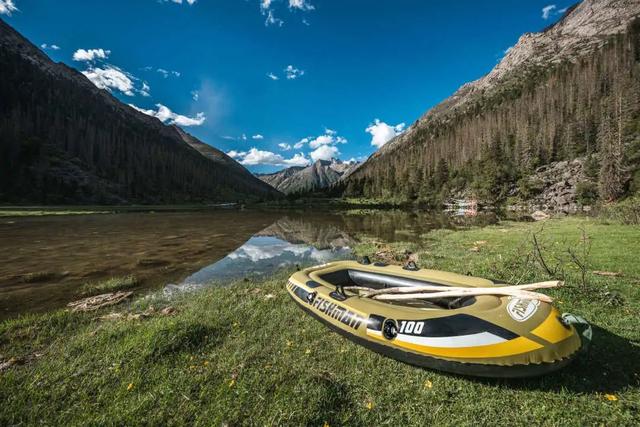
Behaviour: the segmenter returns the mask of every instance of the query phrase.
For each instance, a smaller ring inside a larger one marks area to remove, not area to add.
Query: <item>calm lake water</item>
[[[156,213],[133,213],[94,215],[1,218],[0,226],[0,319],[14,317],[22,313],[43,311],[64,306],[69,302],[78,299],[82,285],[118,276],[133,275],[140,281],[140,291],[163,288],[168,291],[205,286],[273,272],[294,265],[313,265],[337,259],[353,258],[352,248],[363,236],[384,241],[411,241],[433,228],[451,227],[464,221],[442,214],[400,211],[336,212],[229,210],[198,212]]]

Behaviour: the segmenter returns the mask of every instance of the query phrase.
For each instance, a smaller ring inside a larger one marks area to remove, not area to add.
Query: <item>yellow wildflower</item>
[[[127,391],[131,391],[134,387],[134,384],[132,383],[130,383],[127,388]]]
[[[366,406],[368,410],[372,410],[374,407],[374,403],[372,401],[368,401],[366,404]]]
[[[232,379],[229,383],[229,387],[233,387],[235,383],[235,379]]]
[[[424,388],[426,388],[431,389],[433,386],[432,382],[430,380],[426,380],[424,384]]]
[[[311,352],[310,348],[309,350],[308,348],[305,352],[305,354],[310,354]]]
[[[330,427],[328,423],[328,422],[325,421],[323,424],[323,427]]]
[[[612,401],[617,401],[618,399],[618,397],[612,394],[605,394],[604,396],[607,400]]]

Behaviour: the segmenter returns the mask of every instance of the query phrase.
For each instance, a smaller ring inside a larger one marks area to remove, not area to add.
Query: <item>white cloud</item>
[[[293,166],[306,166],[310,163],[303,153],[297,153],[299,154],[295,154],[292,158],[288,159],[285,160],[285,165],[290,167]]]
[[[206,118],[203,112],[197,113],[195,117],[189,117],[175,113],[165,106],[161,104],[156,104],[157,110],[148,110],[142,109],[132,104],[128,104],[133,108],[147,115],[158,118],[160,120],[164,123],[173,124],[181,126],[200,126],[205,122]]]
[[[150,89],[149,84],[148,86],[147,82],[143,82],[142,87],[139,91],[140,94],[145,97],[149,97],[150,95],[149,93]]]
[[[566,7],[559,9],[557,8],[556,4],[550,4],[552,5],[545,6],[542,10],[542,17],[545,21],[546,20],[550,19],[552,17],[564,14],[570,8]]]
[[[309,147],[313,149],[315,149],[323,145],[330,145],[334,143],[335,141],[334,136],[325,134],[317,137],[309,142]]]
[[[261,10],[265,11],[271,8],[272,0],[261,0],[260,4]]]
[[[291,80],[296,79],[304,75],[306,71],[293,67],[295,66],[289,65],[284,69],[284,71],[287,79]]]
[[[279,166],[283,164],[284,158],[281,156],[272,152],[259,150],[255,148],[251,148],[240,162],[241,164],[246,165],[274,165]]]
[[[121,70],[116,67],[110,66],[106,66],[103,68],[90,68],[82,72],[91,82],[99,88],[109,90],[115,89],[123,93],[128,96],[134,96],[134,86],[133,82],[129,76]]]
[[[322,146],[338,144],[345,144],[349,141],[347,139],[341,136],[337,135],[337,131],[327,128],[325,128],[324,134],[316,137],[307,137],[302,139],[295,144],[293,148],[299,149],[308,144],[311,149],[316,149]]]
[[[14,1],[12,0],[0,0],[0,15],[6,15],[11,16],[12,12],[17,11],[18,9],[15,5]]]
[[[337,157],[340,153],[337,147],[328,145],[323,145],[318,148],[310,153],[309,155],[314,163],[319,160],[330,160]]]
[[[196,90],[192,91],[190,93],[194,101],[198,101],[199,99],[199,92]]]
[[[93,61],[96,59],[106,59],[110,55],[111,51],[102,49],[101,47],[97,49],[79,49],[74,52],[73,56],[73,60],[82,62],[87,61]]]
[[[180,77],[181,75],[181,73],[177,71],[162,69],[164,68],[158,68],[156,71],[161,74],[164,78],[168,78],[169,76]]]
[[[292,146],[290,144],[284,143],[279,143],[278,146],[281,150],[286,151],[288,151],[292,149]]]
[[[61,49],[58,45],[54,44],[48,45],[47,43],[43,43],[42,45],[41,43],[41,48],[45,50],[49,49],[52,50],[56,50],[56,51]]]
[[[289,8],[293,9],[297,9],[305,11],[310,11],[315,9],[316,8],[305,0],[289,0]]]
[[[227,153],[231,157],[236,158],[242,165],[249,166],[263,165],[278,166],[305,166],[309,164],[309,160],[301,153],[295,154],[291,159],[286,159],[281,155],[268,151],[259,150],[255,148],[251,148],[248,152],[238,152],[233,150]]]
[[[245,133],[244,133],[237,137],[226,135],[221,137],[223,138],[223,139],[235,141],[246,141],[249,139]],[[263,139],[262,135],[255,135],[251,137],[253,138],[251,139]]]
[[[270,72],[268,74],[267,72],[267,77],[270,78],[270,79],[276,81],[274,80],[279,80],[279,77],[274,74]]]
[[[246,156],[247,153],[245,152],[241,152],[234,150],[232,150],[228,152],[227,155],[234,159],[237,158]]]
[[[402,133],[405,127],[405,123],[401,123],[395,126],[391,126],[383,122],[377,119],[364,130],[372,135],[371,145],[375,146],[379,148],[386,144],[390,140],[401,133]]]
[[[195,4],[197,0],[185,0],[184,3],[191,5]],[[173,3],[178,4],[183,4],[183,0],[169,0]],[[165,2],[168,0],[164,0]]]
[[[257,134],[252,136],[252,139],[257,140],[263,140],[264,138],[264,136],[260,134]]]
[[[300,149],[306,144],[309,142],[309,138],[303,138],[295,144],[294,145],[293,147],[296,149]]]
[[[268,10],[266,13],[265,26],[269,26],[276,25],[280,27],[284,24],[284,21],[280,19],[275,17],[272,10]]]
[[[542,18],[545,20],[549,19],[552,13],[557,7],[555,4],[551,4],[553,5],[550,5],[543,7],[542,12]]]

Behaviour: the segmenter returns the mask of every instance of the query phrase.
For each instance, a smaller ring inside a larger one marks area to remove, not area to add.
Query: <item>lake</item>
[[[61,307],[80,297],[82,286],[114,277],[134,275],[139,282],[137,293],[159,288],[169,292],[231,282],[249,276],[270,274],[282,268],[318,264],[333,260],[353,258],[352,247],[363,238],[374,238],[381,241],[410,241],[435,228],[449,228],[476,222],[487,222],[487,217],[481,215],[472,219],[440,214],[394,210],[341,211],[337,212],[298,210],[275,211],[231,209],[189,212],[133,213],[60,216],[0,218],[0,319],[11,318],[23,313],[44,311]]]

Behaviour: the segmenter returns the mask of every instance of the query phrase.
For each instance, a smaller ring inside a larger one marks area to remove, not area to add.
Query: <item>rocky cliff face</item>
[[[64,64],[53,62],[41,51],[0,19],[0,203],[52,203],[178,203],[239,200],[278,197],[279,193],[256,178],[245,169],[227,156],[174,126],[166,126],[157,119],[147,116],[120,102],[107,91],[99,89],[80,73]]]
[[[585,172],[586,158],[578,158],[571,161],[564,161],[554,162],[538,168],[515,189],[515,195],[525,202],[512,205],[515,210],[522,209],[529,211],[538,211],[554,213],[572,213],[590,209],[593,195],[589,193],[594,186]]]
[[[288,168],[273,174],[268,174],[258,175],[259,178],[285,194],[302,194],[324,189],[329,187],[350,174],[359,166],[359,163],[348,163],[335,159],[329,161],[319,160],[306,168],[296,167]]]

